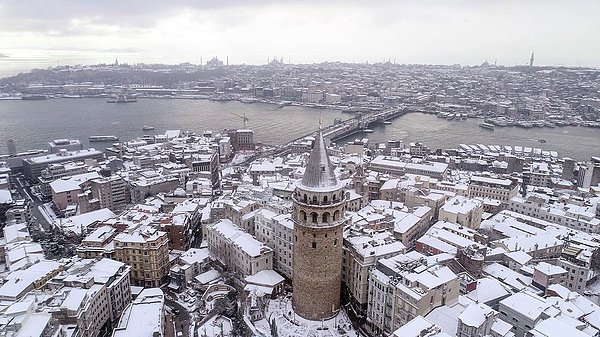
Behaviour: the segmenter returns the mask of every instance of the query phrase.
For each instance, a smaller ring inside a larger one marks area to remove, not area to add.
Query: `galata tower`
[[[322,132],[318,132],[303,178],[297,186],[293,196],[294,204],[293,210],[294,232],[293,263],[293,308],[296,313],[306,319],[315,320],[329,319],[337,314],[340,306],[340,295],[342,264],[343,229],[345,222],[344,214],[346,198],[341,184],[337,181],[330,159],[327,154]]]

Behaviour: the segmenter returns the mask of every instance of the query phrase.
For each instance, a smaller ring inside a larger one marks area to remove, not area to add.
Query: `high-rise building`
[[[304,175],[293,196],[294,204],[292,216],[294,223],[293,270],[293,309],[298,315],[311,320],[318,320],[331,318],[338,312],[340,305],[340,295],[342,264],[343,228],[346,221],[344,214],[344,208],[346,200],[342,185],[336,179],[333,166],[327,154],[322,132],[319,132],[308,161]]]
[[[574,178],[575,165],[575,161],[573,159],[569,158],[564,158],[563,169],[562,173],[561,178],[565,180],[572,181]]]
[[[93,179],[90,183],[91,187],[91,196],[99,201],[99,208],[108,208],[114,211],[122,209],[131,202],[130,191],[125,180],[121,177],[116,175],[110,177]]]

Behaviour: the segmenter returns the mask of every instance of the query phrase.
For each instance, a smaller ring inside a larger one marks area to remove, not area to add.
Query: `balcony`
[[[346,200],[345,196],[344,196],[340,199],[324,201],[322,200],[318,200],[316,201],[312,199],[299,199],[297,195],[294,194],[292,198],[296,202],[303,205],[314,207],[325,207],[336,206],[341,204]]]

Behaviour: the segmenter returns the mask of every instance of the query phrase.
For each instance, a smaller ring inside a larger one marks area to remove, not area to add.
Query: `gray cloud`
[[[105,53],[124,53],[122,54],[131,53],[138,53],[143,51],[143,49],[131,47],[117,48],[96,48],[92,47],[88,48],[72,46],[62,46],[57,46],[51,47],[35,48],[40,51],[63,52],[82,52]]]
[[[57,0],[53,1],[15,0],[1,0],[0,5],[0,43],[11,58],[5,58],[3,64],[18,57],[42,54],[49,59],[88,58],[103,62],[112,54],[130,62],[145,60],[164,62],[198,61],[199,55],[228,55],[237,62],[260,63],[269,55],[283,55],[297,62],[342,61],[362,62],[397,57],[399,62],[418,63],[453,63],[476,64],[497,58],[500,64],[526,63],[532,49],[541,64],[599,65],[594,55],[600,54],[600,42],[594,35],[600,28],[596,16],[600,9],[600,0],[574,0],[567,3],[559,0],[429,0],[425,1],[391,0],[366,1],[362,0],[218,0]]]
[[[104,25],[114,25],[125,28],[135,28],[142,29],[151,27],[160,19],[181,11],[190,10],[208,11],[230,7],[270,5],[279,2],[274,0],[205,0],[201,1],[187,0],[148,0],[144,1],[136,0],[105,0],[101,1],[89,0],[59,0],[50,2],[38,0],[6,0],[0,7],[0,24],[6,31],[37,31],[46,32],[50,31],[62,35],[74,35],[90,33],[90,31],[80,27],[74,27],[72,20],[85,20],[87,24]]]
[[[72,20],[84,20],[91,25],[113,25],[130,29],[143,29],[153,27],[159,19],[187,10],[209,11],[227,8],[254,8],[268,6],[288,6],[292,5],[313,6],[324,6],[323,0],[288,0],[284,1],[272,0],[172,0],[168,1],[160,0],[105,0],[101,1],[89,0],[59,0],[50,2],[43,0],[6,0],[0,7],[0,24],[6,31],[21,31],[48,32],[59,35],[74,35],[87,34],[91,32],[88,28],[75,26]],[[387,13],[394,13],[388,18],[394,20],[412,13],[406,10],[414,7],[476,7],[478,2],[463,0],[434,0],[420,3],[416,6],[411,1],[403,0],[380,0],[375,3],[361,0],[330,0],[325,4],[337,6],[341,9],[358,6],[367,9],[382,9]],[[396,8],[403,9],[399,11],[392,10]],[[497,0],[490,0],[490,4]]]
[[[7,58],[11,57],[7,54],[1,53],[0,53],[0,59]]]

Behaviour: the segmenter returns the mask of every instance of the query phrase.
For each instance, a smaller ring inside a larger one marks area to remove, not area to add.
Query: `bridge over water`
[[[326,139],[333,142],[369,128],[374,125],[389,121],[414,110],[407,108],[394,108],[381,111],[359,113],[354,117],[322,128],[323,134]],[[278,146],[267,151],[261,152],[247,158],[241,165],[247,164],[261,157],[285,155],[290,152],[294,143],[310,136],[316,136],[316,131],[314,131],[296,138],[285,144]]]

